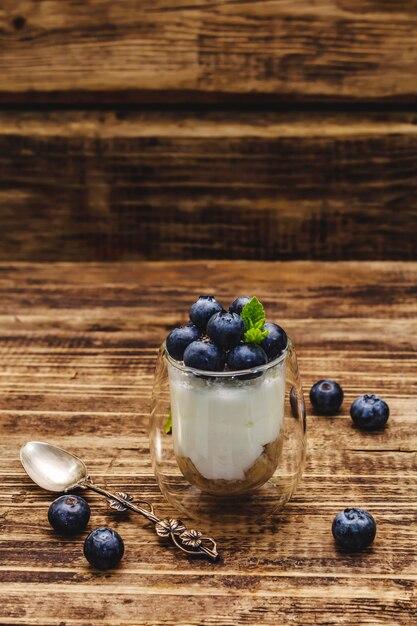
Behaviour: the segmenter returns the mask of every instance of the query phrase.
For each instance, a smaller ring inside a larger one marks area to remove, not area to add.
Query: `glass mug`
[[[302,389],[294,346],[289,338],[287,347],[279,357],[265,365],[242,371],[207,372],[188,367],[170,357],[164,343],[160,348],[156,369],[151,406],[150,429],[150,448],[153,470],[162,493],[169,502],[187,517],[210,522],[219,519],[223,525],[236,522],[238,518],[265,517],[282,509],[294,492],[302,473],[305,458],[306,436],[306,415]]]

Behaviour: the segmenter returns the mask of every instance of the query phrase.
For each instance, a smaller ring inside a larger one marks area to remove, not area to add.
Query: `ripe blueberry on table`
[[[191,306],[190,313],[190,318],[194,325],[198,327],[202,332],[206,331],[207,324],[209,320],[214,314],[222,311],[222,307],[213,296],[209,295],[205,296],[203,295]]]
[[[120,535],[115,531],[106,527],[101,527],[92,531],[85,540],[84,545],[84,554],[89,563],[97,569],[104,570],[111,569],[118,565],[124,553],[124,543]]]
[[[54,501],[50,506],[48,512],[48,521],[55,530],[64,535],[73,535],[82,532],[86,527],[90,518],[90,508],[87,502],[80,496],[70,494],[61,496]]]
[[[332,526],[332,533],[338,545],[348,551],[352,552],[356,552],[366,549],[373,541],[376,534],[376,524],[375,520],[371,514],[365,510],[358,508],[350,508],[342,511],[334,518]]]
[[[315,411],[320,415],[335,415],[338,411],[343,401],[344,394],[342,388],[336,381],[328,379],[323,379],[313,385],[310,391],[310,401]]]
[[[354,424],[359,429],[371,431],[378,430],[384,428],[389,417],[389,408],[386,402],[376,395],[372,394],[366,394],[357,398],[352,404],[350,410],[350,414]]]

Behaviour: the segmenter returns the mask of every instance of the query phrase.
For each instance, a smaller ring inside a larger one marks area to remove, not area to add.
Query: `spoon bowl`
[[[45,490],[56,492],[63,492],[74,486],[87,477],[87,470],[83,461],[74,455],[54,445],[45,442],[31,441],[23,445],[20,451],[20,460],[26,472],[33,481]]]

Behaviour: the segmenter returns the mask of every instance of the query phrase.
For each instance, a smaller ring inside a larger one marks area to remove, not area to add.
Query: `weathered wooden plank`
[[[358,626],[390,626],[394,623],[399,626],[408,626],[414,622],[416,613],[414,599],[385,599],[383,592],[379,597],[347,599],[338,597],[329,598],[295,597],[282,597],[279,593],[267,598],[249,594],[245,597],[233,596],[233,592],[224,597],[213,595],[200,597],[187,594],[179,596],[176,616],[171,613],[167,619],[166,606],[172,598],[161,593],[157,596],[137,596],[131,601],[128,589],[126,594],[121,590],[109,597],[104,594],[90,595],[88,613],[82,604],[83,592],[57,593],[47,594],[47,598],[42,597],[48,590],[44,585],[26,597],[30,602],[27,608],[25,600],[19,593],[9,593],[9,603],[4,608],[5,617],[9,620],[6,624],[39,624],[39,612],[44,607],[48,609],[48,615],[41,623],[45,625],[56,624],[63,614],[72,616],[65,619],[65,623],[86,626],[93,624],[105,624],[111,626],[131,624],[137,626],[158,626],[162,624],[184,626],[214,625],[220,623],[225,626],[233,626],[237,624],[260,623],[274,626],[278,623],[285,623],[293,614],[303,626],[316,626],[318,614],[325,619],[331,619],[330,624],[351,624],[353,619]]]
[[[416,487],[417,437],[415,431],[416,340],[415,295],[417,263],[290,263],[202,262],[198,263],[44,264],[0,265],[0,289],[2,305],[0,323],[0,624],[146,625],[173,624],[319,624],[371,626],[414,626],[416,619],[417,539],[415,491]],[[187,305],[205,286],[218,292],[225,303],[246,289],[263,297],[271,318],[281,321],[296,339],[306,390],[319,376],[335,376],[345,388],[346,398],[339,416],[332,418],[311,415],[309,403],[309,450],[304,478],[295,497],[282,513],[265,523],[253,520],[237,533],[214,526],[213,533],[220,541],[223,559],[218,565],[186,560],[172,550],[157,547],[153,531],[140,520],[117,517],[97,494],[86,494],[94,512],[89,526],[109,525],[119,530],[126,542],[126,555],[118,571],[102,574],[90,570],[82,555],[82,537],[64,540],[50,530],[45,516],[52,496],[34,486],[21,469],[17,451],[25,439],[41,437],[67,447],[84,458],[97,482],[149,498],[163,515],[172,511],[159,494],[150,466],[146,428],[156,348],[170,326],[183,320]],[[336,551],[329,529],[335,513],[349,504],[367,507],[378,520],[378,535],[372,548],[355,557]],[[392,410],[388,428],[382,433],[364,434],[351,427],[349,404],[358,393],[372,389],[386,398]]]
[[[0,88],[3,98],[10,101],[25,93],[43,100],[86,100],[104,92],[114,101],[178,98],[183,101],[268,96],[278,100],[317,99],[379,99],[416,100],[415,67],[417,63],[417,12],[414,0],[394,1],[353,0],[349,2],[332,0],[281,2],[260,1],[240,2],[192,0],[181,4],[164,0],[126,1],[112,4],[109,0],[68,1],[50,0],[5,0],[0,14],[2,37],[0,63]]]
[[[230,258],[237,259],[415,259],[417,234],[417,130],[415,114],[337,114],[239,113],[235,111],[219,113],[146,112],[104,113],[59,112],[27,113],[5,112],[0,113],[0,260],[93,260]]]

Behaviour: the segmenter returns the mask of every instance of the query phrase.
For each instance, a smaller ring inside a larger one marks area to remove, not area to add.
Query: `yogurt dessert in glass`
[[[227,495],[241,493],[259,486],[268,480],[275,470],[281,445],[284,417],[285,371],[282,361],[249,380],[243,375],[204,377],[190,376],[170,362],[168,366],[171,396],[172,435],[175,454],[180,470],[189,481],[207,492],[219,495]]]
[[[150,445],[154,471],[163,494],[185,514],[201,518],[219,502],[233,513],[242,510],[242,502],[257,502],[270,511],[284,505],[294,489],[302,470],[304,452],[305,412],[294,349],[284,330],[279,325],[266,322],[264,308],[257,298],[238,297],[226,312],[213,296],[201,296],[191,307],[189,324],[170,332],[160,351],[155,381],[151,415]]]

